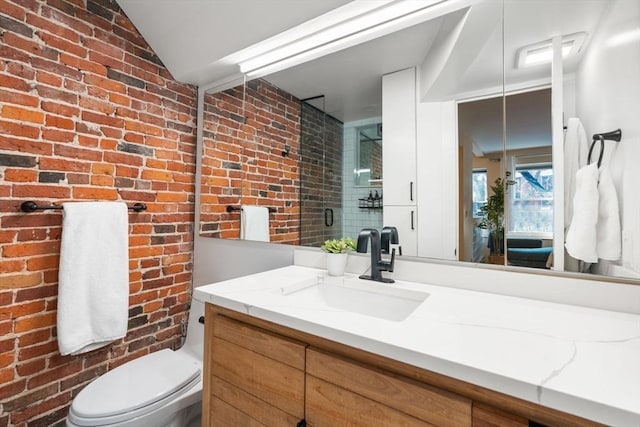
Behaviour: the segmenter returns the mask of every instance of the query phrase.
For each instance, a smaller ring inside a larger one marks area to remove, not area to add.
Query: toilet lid
[[[84,418],[94,418],[107,417],[130,412],[171,396],[179,390],[185,391],[189,388],[184,386],[200,377],[200,365],[190,358],[168,349],[164,349],[139,358],[118,367],[97,379],[88,385],[77,395],[72,404],[72,410],[75,415]]]

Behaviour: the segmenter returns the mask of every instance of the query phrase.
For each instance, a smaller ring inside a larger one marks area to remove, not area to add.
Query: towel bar
[[[26,201],[21,204],[21,210],[28,213],[33,212],[37,210],[61,210],[64,208],[60,205],[39,205],[32,201]],[[132,206],[128,206],[128,209],[138,212],[146,210],[147,208],[146,204],[142,203],[136,203]]]
[[[230,213],[234,211],[241,211],[242,209],[242,207],[238,206],[227,205],[226,210],[229,214]],[[277,209],[272,207],[268,207],[268,211],[271,213],[276,213],[277,211]]]

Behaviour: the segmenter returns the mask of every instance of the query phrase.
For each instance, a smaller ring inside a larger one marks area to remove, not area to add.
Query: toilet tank
[[[179,351],[188,353],[202,361],[203,357],[204,337],[204,303],[194,298],[192,298],[189,314],[186,339],[182,347]]]

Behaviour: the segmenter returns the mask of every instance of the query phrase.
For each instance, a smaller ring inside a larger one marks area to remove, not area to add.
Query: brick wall
[[[279,243],[298,244],[300,225],[300,179],[299,158],[300,136],[300,101],[261,78],[224,92],[206,95],[203,139],[204,155],[202,172],[201,233],[207,236],[238,239],[240,235],[240,211],[226,212],[226,205],[238,206],[242,204],[265,206],[276,210],[269,215],[270,241]],[[282,155],[287,149],[289,154]]]
[[[205,94],[203,124],[203,156],[201,172],[200,219],[200,234],[204,236],[234,239],[239,239],[239,214],[229,214],[226,210],[227,205],[241,205],[243,173],[242,159],[243,151],[241,138],[243,134],[244,114],[243,102],[244,94],[244,86],[239,86],[229,90],[213,94],[209,93]]]
[[[186,321],[191,283],[195,133],[195,88],[174,81],[113,0],[0,0],[0,231],[0,426],[53,426],[65,416],[72,397],[89,381],[126,361],[161,348],[179,346],[181,322]],[[43,203],[79,200],[117,200],[147,203],[147,212],[130,214],[130,313],[128,336],[104,348],[79,356],[60,356],[57,349],[55,322],[61,215],[58,210],[23,214],[17,208],[25,199]]]

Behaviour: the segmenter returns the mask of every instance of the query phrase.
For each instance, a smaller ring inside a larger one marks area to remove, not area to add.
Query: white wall
[[[614,152],[610,165],[616,186],[620,205],[623,233],[623,254],[621,263],[626,268],[640,274],[640,191],[637,186],[640,181],[640,2],[636,0],[612,0],[607,16],[602,20],[597,33],[593,37],[576,74],[576,114],[582,121],[588,136],[594,133],[605,132],[621,128],[623,139],[619,144],[607,144],[607,150]],[[616,274],[615,267],[612,271],[605,263],[601,264],[599,273]]]
[[[342,201],[343,223],[343,228],[342,235],[357,238],[359,231],[363,228],[370,227],[380,229],[383,227],[383,213],[382,209],[359,209],[358,199],[368,197],[370,191],[377,191],[382,195],[382,186],[372,187],[368,186],[364,187],[355,187],[354,173],[357,151],[356,147],[358,140],[356,128],[372,124],[380,123],[383,120],[379,117],[376,117],[357,121],[344,123],[343,130],[343,197]]]
[[[197,287],[226,280],[293,264],[293,258],[294,246],[289,245],[239,240],[229,240],[198,236],[196,232],[194,244],[193,287]]]

